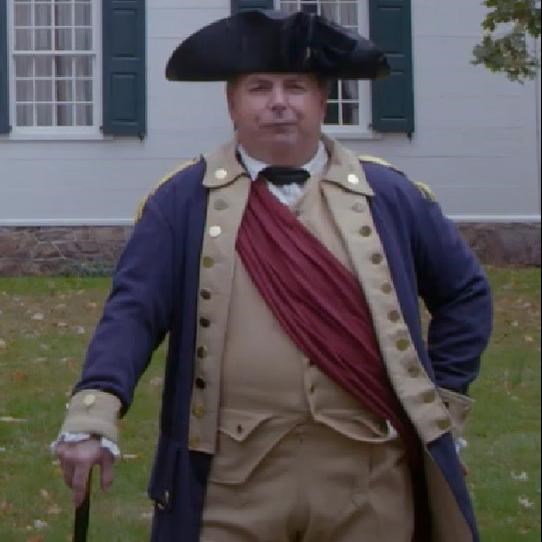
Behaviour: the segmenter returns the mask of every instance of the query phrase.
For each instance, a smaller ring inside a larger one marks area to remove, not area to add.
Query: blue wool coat
[[[122,401],[122,415],[129,408],[137,381],[149,363],[152,353],[169,333],[169,343],[160,424],[160,434],[148,493],[156,504],[152,532],[152,542],[198,542],[203,503],[212,457],[205,453],[189,451],[187,440],[195,354],[196,320],[201,249],[206,216],[207,192],[202,183],[206,162],[202,160],[176,174],[150,197],[118,264],[110,296],[89,348],[83,374],[76,391],[93,388],[112,393]],[[438,386],[464,394],[478,373],[480,356],[488,341],[491,325],[491,299],[487,281],[475,257],[460,238],[454,225],[442,215],[441,208],[396,170],[373,163],[364,163],[366,178],[376,194],[369,201],[374,220],[384,248],[405,320],[425,369]],[[478,540],[475,520],[451,434],[447,434],[428,444],[428,449],[449,485],[473,533],[473,539]],[[417,296],[423,299],[432,315],[427,344],[423,342]]]

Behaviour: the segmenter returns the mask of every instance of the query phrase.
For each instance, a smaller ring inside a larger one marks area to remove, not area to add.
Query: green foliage
[[[484,4],[489,10],[482,24],[484,34],[481,41],[473,50],[474,57],[473,64],[483,64],[491,71],[505,73],[510,80],[522,82],[527,79],[533,79],[536,75],[539,64],[537,56],[529,45],[529,38],[539,38],[541,30],[541,12],[539,0],[485,0]]]

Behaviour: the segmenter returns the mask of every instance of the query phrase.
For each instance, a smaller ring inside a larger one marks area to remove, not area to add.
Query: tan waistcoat
[[[395,434],[384,421],[364,410],[354,398],[331,380],[309,361],[284,332],[253,284],[240,258],[236,255],[234,274],[222,369],[219,423],[220,432],[241,441],[251,440],[250,446],[260,458],[287,432],[296,425],[310,420],[322,423],[352,439],[363,441],[384,441],[393,438]],[[320,177],[314,177],[309,180],[302,196],[292,209],[304,225],[347,267],[351,269],[350,260],[330,213],[320,186]],[[218,455],[224,452],[218,445]]]

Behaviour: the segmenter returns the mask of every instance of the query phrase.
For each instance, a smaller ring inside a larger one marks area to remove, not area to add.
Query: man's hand
[[[91,470],[94,465],[100,465],[101,476],[100,477],[102,490],[106,491],[111,486],[113,479],[113,470],[114,458],[110,451],[102,447],[99,439],[94,437],[80,442],[61,442],[56,446],[55,453],[59,458],[65,482],[73,491],[73,501],[76,508],[83,502],[85,497],[89,475]]]

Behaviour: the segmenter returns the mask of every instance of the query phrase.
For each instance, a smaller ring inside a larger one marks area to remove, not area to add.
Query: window
[[[12,127],[17,132],[61,131],[97,131],[100,124],[99,81],[100,66],[98,53],[99,3],[88,0],[12,0],[11,7],[10,73],[12,104]]]
[[[333,81],[331,86],[325,123],[330,128],[345,132],[354,131],[368,131],[370,127],[370,84],[366,81]],[[290,13],[301,11],[321,15],[346,27],[368,36],[368,8],[366,0],[279,0],[277,7],[284,12]]]
[[[146,129],[146,67],[145,0],[0,0],[0,134],[9,134],[16,138],[95,138],[101,134],[144,137]]]

